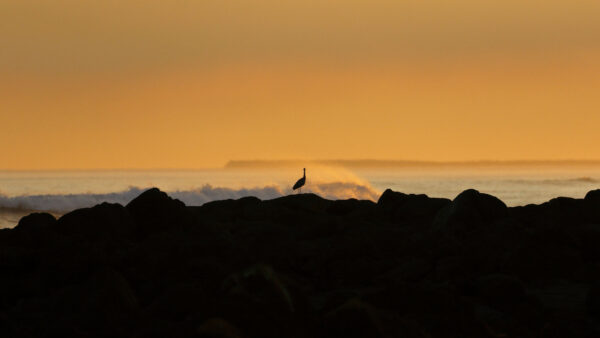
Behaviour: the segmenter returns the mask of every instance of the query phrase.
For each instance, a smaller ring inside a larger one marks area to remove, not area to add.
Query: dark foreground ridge
[[[67,214],[57,220],[49,214],[32,214],[23,218],[15,228],[0,231],[0,330],[3,337],[446,337],[600,337],[600,190],[592,191],[583,199],[557,198],[543,204],[509,208],[497,198],[470,189],[451,200],[386,191],[377,202],[350,200],[329,201],[312,194],[295,195],[264,201],[252,197],[208,203],[200,207],[188,207],[157,189],[149,189],[126,206],[106,203]]]

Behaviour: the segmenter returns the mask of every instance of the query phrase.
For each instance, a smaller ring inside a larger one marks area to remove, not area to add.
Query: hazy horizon
[[[265,169],[282,167],[287,168],[293,168],[308,165],[326,166],[348,168],[387,168],[438,167],[450,166],[455,167],[507,167],[554,166],[558,167],[573,166],[600,166],[600,160],[591,159],[589,160],[569,159],[547,160],[494,160],[484,159],[478,160],[456,161],[417,160],[373,159],[357,158],[355,159],[248,159],[229,160],[220,165],[203,167],[130,167],[122,168],[118,167],[82,168],[0,168],[0,171],[7,172],[66,171],[179,171],[207,170],[224,169]]]

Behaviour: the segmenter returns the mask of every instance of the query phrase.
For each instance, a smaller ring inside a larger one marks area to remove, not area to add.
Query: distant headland
[[[454,167],[522,167],[551,166],[600,166],[600,160],[517,160],[499,161],[491,160],[469,161],[431,161],[397,160],[361,159],[328,159],[306,160],[292,160],[234,160],[228,161],[225,165],[225,169],[253,169],[276,168],[296,168],[310,165],[331,166],[351,168],[412,168],[427,167],[431,168]]]

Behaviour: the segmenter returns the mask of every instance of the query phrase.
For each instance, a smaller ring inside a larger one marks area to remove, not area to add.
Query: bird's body
[[[300,189],[299,191],[301,192],[302,185],[303,186],[304,186],[306,182],[306,170],[307,169],[303,168],[304,173],[302,178],[301,178],[294,184],[293,189],[293,190]]]

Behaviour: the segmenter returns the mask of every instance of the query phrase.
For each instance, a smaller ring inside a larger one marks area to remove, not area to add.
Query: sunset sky
[[[218,167],[233,159],[383,159],[453,161],[476,160],[507,160],[600,159],[600,0],[509,0],[499,1],[463,0],[228,0],[103,0],[0,0],[0,169],[177,168]]]

